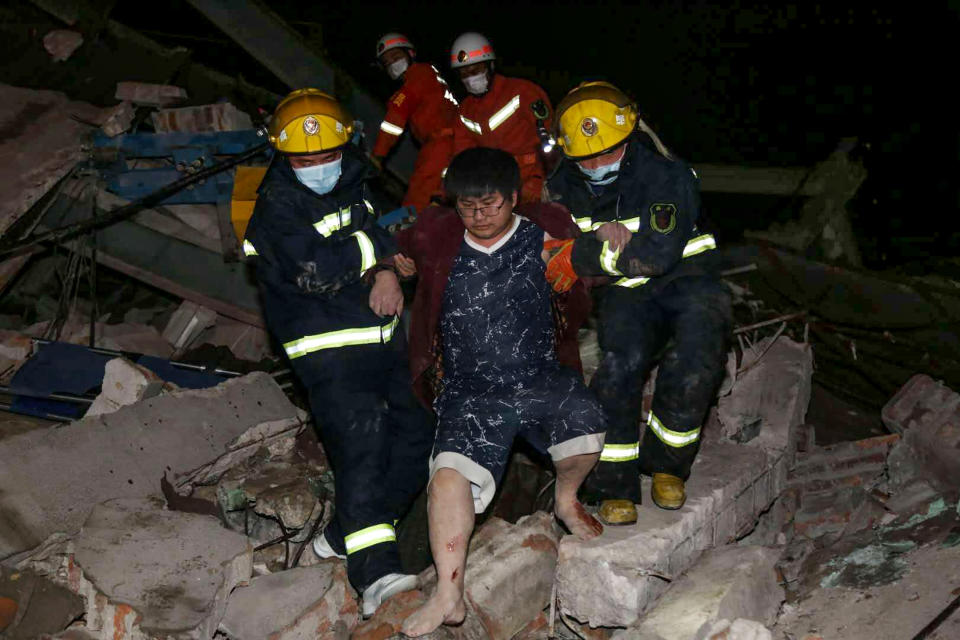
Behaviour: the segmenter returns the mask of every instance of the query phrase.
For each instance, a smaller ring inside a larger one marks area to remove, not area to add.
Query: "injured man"
[[[514,439],[519,436],[551,457],[556,470],[555,514],[571,533],[585,540],[601,534],[602,525],[585,511],[576,496],[579,486],[598,460],[604,443],[605,422],[599,404],[583,383],[581,373],[559,361],[551,289],[545,275],[544,239],[571,237],[577,231],[568,212],[560,206],[532,204],[515,212],[520,184],[519,168],[511,155],[499,150],[473,147],[452,159],[443,185],[455,209],[430,209],[397,240],[404,253],[397,262],[411,259],[420,275],[417,294],[428,300],[414,303],[411,334],[428,335],[443,366],[435,407],[438,417],[438,429],[431,462],[428,494],[429,538],[438,576],[438,587],[426,604],[406,620],[402,631],[409,636],[425,635],[443,624],[459,624],[466,616],[463,598],[466,557],[475,515],[487,509],[505,469]],[[416,354],[411,354],[416,378]]]

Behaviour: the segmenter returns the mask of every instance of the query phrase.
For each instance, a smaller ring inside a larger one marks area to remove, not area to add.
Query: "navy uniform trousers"
[[[691,275],[676,278],[654,291],[608,286],[602,290],[599,311],[599,343],[604,357],[589,386],[598,397],[608,419],[608,428],[604,450],[600,462],[585,484],[583,498],[591,503],[607,499],[628,499],[640,503],[640,473],[666,473],[686,479],[699,447],[700,426],[723,378],[728,338],[732,322],[731,299],[726,289],[717,279],[706,276]],[[639,434],[643,384],[656,358],[661,352],[652,409],[642,443]]]
[[[435,432],[433,415],[418,402],[413,394],[403,331],[397,331],[387,344],[351,346],[331,350],[322,361],[323,376],[309,387],[310,404],[335,475],[335,517],[326,530],[326,537],[334,550],[346,556],[349,581],[360,591],[388,573],[402,573],[396,541],[395,524],[407,511],[427,482],[430,454]]]

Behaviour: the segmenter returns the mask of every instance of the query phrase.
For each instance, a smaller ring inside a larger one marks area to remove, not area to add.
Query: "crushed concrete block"
[[[706,552],[692,569],[672,583],[660,601],[635,627],[613,637],[616,638],[658,638],[664,640],[705,640],[723,629],[714,631],[715,625],[723,619],[729,628],[729,621],[744,618],[761,622],[761,626],[773,624],[785,595],[777,580],[775,566],[781,550],[764,547],[726,546]]]
[[[809,344],[797,343],[785,336],[780,336],[771,344],[770,339],[762,340],[755,345],[753,351],[746,351],[730,394],[720,398],[718,405],[718,416],[727,438],[742,443],[747,443],[771,451],[789,451],[795,440],[793,430],[804,422],[810,398],[813,367],[813,353]]]
[[[43,38],[43,45],[45,49],[51,56],[55,62],[60,62],[69,59],[76,50],[83,44],[84,40],[82,34],[76,31],[63,29],[49,31]]]
[[[885,425],[893,431],[903,434],[905,443],[914,451],[921,466],[942,491],[955,492],[960,483],[960,395],[942,383],[922,374],[918,374],[909,380],[882,409],[881,416]]]
[[[110,137],[115,137],[129,130],[132,124],[136,111],[131,102],[123,101],[113,107],[105,108],[101,120],[101,128],[106,135]]]
[[[177,387],[164,381],[148,369],[121,357],[112,359],[106,363],[104,376],[100,393],[91,405],[84,417],[90,417],[114,412],[120,408],[160,394],[166,387],[171,390]]]
[[[191,344],[199,334],[216,323],[218,314],[213,310],[190,301],[184,301],[171,317],[162,335],[176,350],[182,350]]]
[[[600,537],[585,542],[566,536],[560,543],[557,583],[560,606],[564,614],[595,627],[627,627],[637,622],[668,586],[666,578],[678,575],[693,565],[703,550],[731,542],[749,533],[759,514],[771,505],[784,485],[786,474],[785,452],[771,455],[756,447],[705,441],[686,485],[688,498],[683,508],[675,511],[662,510],[646,501],[638,507],[639,516],[637,525],[622,527],[607,527]],[[649,481],[644,478],[644,494],[648,491]]]
[[[557,559],[557,545],[561,534],[552,516],[544,512],[536,512],[512,525],[498,518],[491,518],[475,532],[470,544],[465,573],[465,599],[468,617],[456,633],[457,638],[464,640],[488,638],[495,640],[508,640],[522,630],[548,605],[553,585]],[[438,579],[432,566],[419,577],[424,592],[431,593]]]
[[[220,631],[233,640],[295,640],[347,638],[357,625],[359,612],[355,593],[349,584],[343,562],[326,560],[313,567],[293,569],[274,574],[254,578],[248,586],[239,588],[231,594],[225,614],[220,624]]]
[[[262,446],[296,434],[302,427],[305,416],[293,406],[273,379],[265,373],[253,373],[207,389],[174,391],[122,408],[113,413],[79,420],[66,426],[36,430],[0,440],[0,487],[0,511],[5,518],[0,530],[0,560],[37,546],[55,531],[73,532],[78,529],[95,505],[109,498],[161,495],[159,480],[167,473],[181,486],[190,481],[212,480],[234,463],[246,459]]]
[[[116,100],[127,101],[140,105],[159,107],[171,105],[187,98],[187,93],[184,89],[174,86],[135,82],[118,82],[115,95]]]
[[[201,344],[210,344],[220,346],[226,346],[234,356],[242,360],[258,362],[266,358],[277,358],[271,346],[271,339],[269,335],[264,329],[250,325],[225,317],[219,317],[215,325],[199,336],[197,342]]]
[[[213,517],[165,510],[162,501],[155,499],[115,499],[96,506],[73,541],[75,572],[70,578],[71,586],[87,599],[86,626],[105,640],[165,637],[207,639],[213,636],[227,608],[227,598],[234,588],[250,579],[252,572],[252,548],[245,536],[225,529]],[[123,624],[118,634],[117,615]]]
[[[250,116],[230,103],[229,102],[170,109],[162,109],[150,115],[157,133],[181,132],[206,132],[229,131],[252,129],[253,125]]]

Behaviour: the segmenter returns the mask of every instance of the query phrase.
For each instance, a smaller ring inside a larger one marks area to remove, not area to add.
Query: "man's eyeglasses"
[[[476,207],[463,208],[459,205],[455,206],[459,215],[463,218],[473,218],[479,215],[483,215],[485,217],[490,217],[497,214],[505,203],[505,198],[500,203],[493,205],[487,205]]]

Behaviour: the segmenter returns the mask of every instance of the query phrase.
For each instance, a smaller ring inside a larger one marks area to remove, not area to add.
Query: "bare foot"
[[[450,595],[442,594],[438,591],[433,594],[426,604],[421,607],[408,617],[404,622],[401,630],[403,634],[409,637],[416,637],[428,634],[438,628],[441,624],[456,625],[464,621],[466,612],[462,597],[456,592]]]
[[[588,514],[579,501],[573,500],[568,503],[556,505],[556,514],[569,530],[573,534],[582,540],[587,540],[598,536],[603,533],[603,527],[601,523],[592,516]]]

